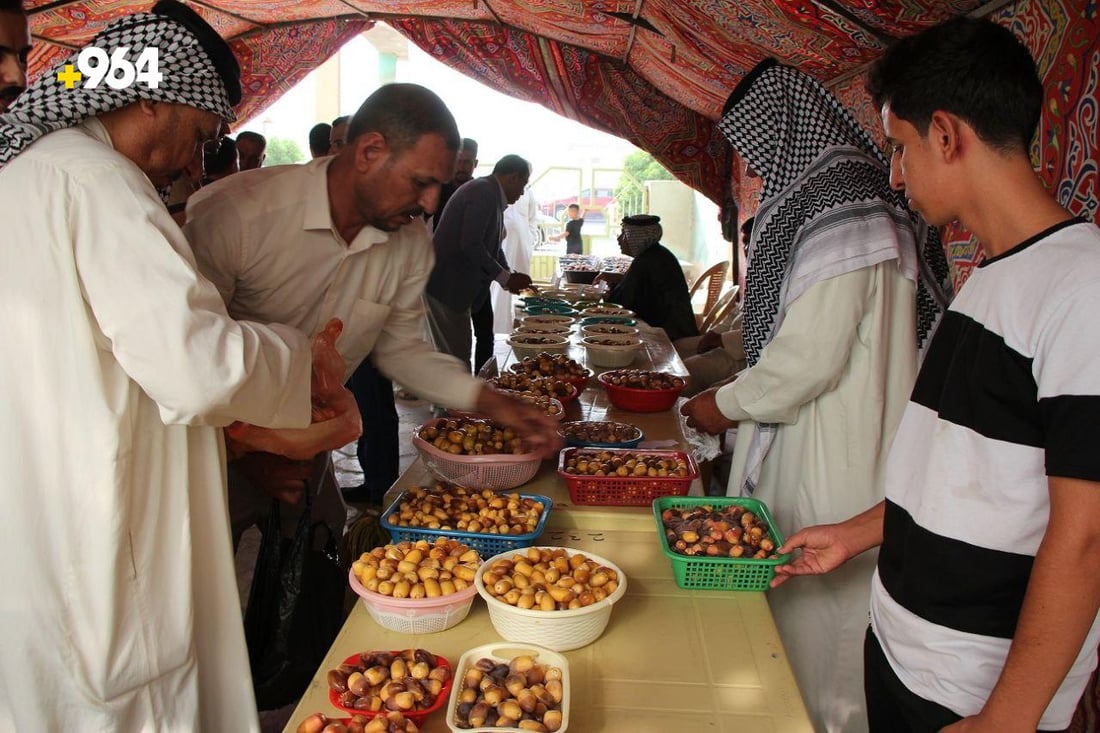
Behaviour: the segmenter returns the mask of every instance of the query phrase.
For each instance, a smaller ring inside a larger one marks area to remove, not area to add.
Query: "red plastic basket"
[[[576,504],[626,506],[650,506],[654,499],[664,496],[686,496],[692,483],[699,475],[698,466],[691,455],[681,451],[641,450],[633,449],[594,449],[615,454],[631,453],[685,459],[690,473],[685,477],[613,477],[581,476],[565,472],[565,463],[579,451],[590,451],[594,448],[564,448],[559,455],[558,474],[566,481],[571,501]]]
[[[654,390],[622,387],[610,383],[606,377],[613,372],[605,372],[596,377],[607,392],[608,398],[613,406],[623,410],[635,412],[658,412],[670,409],[674,406],[684,387],[661,390]]]
[[[437,710],[441,709],[448,700],[453,682],[453,671],[448,659],[436,654],[436,666],[443,666],[452,671],[448,681],[444,683],[440,693],[433,704],[429,707],[421,710],[402,711],[403,716],[408,720],[412,721],[419,727],[423,726],[425,719]],[[388,711],[384,710],[378,711],[359,710],[341,705],[339,701],[339,694],[334,690],[329,688],[329,700],[332,705],[340,710],[353,715],[360,715],[372,719],[378,716],[384,716]],[[344,664],[359,664],[360,654],[354,654],[344,660]],[[393,654],[400,654],[398,650]]]

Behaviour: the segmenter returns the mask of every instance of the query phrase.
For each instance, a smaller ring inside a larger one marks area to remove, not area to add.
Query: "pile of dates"
[[[380,715],[372,719],[359,714],[353,715],[346,723],[342,720],[337,718],[331,718],[322,713],[316,713],[307,717],[297,728],[297,733],[419,733],[419,729],[412,720],[408,720],[399,712],[391,711],[384,715]]]
[[[546,508],[542,502],[513,493],[506,494],[487,490],[476,490],[444,483],[437,483],[431,487],[413,487],[406,491],[395,508],[387,516],[387,520],[395,526],[436,530],[457,530],[465,532],[510,535],[528,534],[534,532]]]
[[[523,392],[529,392],[538,395],[544,395],[561,400],[569,400],[577,394],[578,390],[574,384],[554,377],[535,376],[523,373],[513,372],[504,372],[486,381],[498,388],[508,391]]]
[[[588,378],[591,373],[588,369],[576,361],[563,354],[550,354],[546,352],[542,352],[533,357],[527,357],[510,367],[511,371],[532,376],[551,377],[568,381],[575,381]]]
[[[561,669],[550,665],[538,664],[531,656],[519,655],[504,663],[484,656],[462,673],[460,693],[454,715],[454,723],[458,728],[467,729],[488,727],[509,728],[546,733],[556,733],[562,726],[564,692]]]
[[[582,476],[650,478],[686,478],[692,474],[685,457],[679,454],[652,454],[616,449],[607,450],[576,450],[565,460],[564,473]]]
[[[605,372],[603,378],[610,384],[621,387],[635,389],[660,390],[681,389],[686,386],[686,382],[682,377],[662,372],[637,369],[622,369]]]
[[[407,649],[399,652],[373,651],[360,653],[358,662],[346,663],[328,672],[327,679],[329,687],[338,697],[339,704],[348,709],[369,712],[389,711],[405,713],[426,710],[434,706],[451,678],[450,666],[438,663],[437,656],[423,649]]]
[[[545,334],[524,333],[520,334],[513,334],[511,338],[513,342],[526,345],[558,345],[562,343],[562,336],[557,334]]]
[[[553,397],[543,394],[541,395],[528,392],[518,392],[517,395],[522,401],[533,406],[537,409],[546,414],[557,419],[561,419],[564,409],[560,401]]]
[[[446,418],[427,423],[419,429],[418,436],[438,449],[456,455],[522,454],[528,452],[527,446],[512,428],[498,425],[489,420],[466,418]]]
[[[620,582],[618,570],[603,565],[582,553],[569,554],[564,548],[531,548],[521,552],[495,560],[481,571],[481,580],[488,594],[500,601],[524,610],[558,611],[582,608],[605,599],[618,589]]]
[[[599,336],[590,336],[585,337],[584,342],[587,345],[625,346],[631,346],[639,344],[640,340],[635,337],[633,341],[629,341],[621,337]]]
[[[759,516],[741,506],[735,505],[720,506],[701,505],[690,507],[665,509],[660,515],[669,547],[675,552],[689,556],[746,558],[751,559],[776,559],[776,544],[768,526]]]
[[[425,540],[407,541],[375,548],[359,557],[352,565],[352,572],[366,590],[399,599],[422,599],[449,595],[468,588],[482,560],[477,551],[451,538],[439,537],[432,544]]]
[[[577,421],[563,424],[558,432],[565,438],[576,442],[609,444],[622,443],[639,439],[642,431],[635,425],[610,421]]]

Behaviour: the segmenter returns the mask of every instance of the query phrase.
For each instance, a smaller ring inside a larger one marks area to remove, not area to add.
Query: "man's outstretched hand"
[[[564,445],[562,438],[558,433],[559,421],[507,392],[499,391],[484,383],[478,395],[475,409],[479,412],[487,414],[496,422],[513,429],[534,452],[538,452],[542,458],[549,458],[555,455]]]

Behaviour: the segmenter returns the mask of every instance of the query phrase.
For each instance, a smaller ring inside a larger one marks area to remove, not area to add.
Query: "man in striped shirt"
[[[801,555],[778,570],[776,585],[795,575],[827,573],[863,550],[882,545],[871,594],[871,625],[865,645],[865,687],[871,731],[1064,731],[1096,662],[1100,626],[1100,394],[1100,229],[1074,217],[1048,194],[1032,168],[1027,148],[1040,116],[1043,91],[1030,53],[1009,31],[988,21],[958,18],[897,43],[872,69],[868,87],[880,108],[891,153],[891,182],[933,226],[957,220],[980,239],[987,257],[960,292],[932,341],[895,439],[886,473],[885,502],[843,523],[806,528],[793,536],[781,552],[801,548]]]

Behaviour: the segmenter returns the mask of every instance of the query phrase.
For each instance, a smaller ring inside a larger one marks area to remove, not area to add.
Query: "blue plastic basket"
[[[529,533],[518,535],[506,535],[486,533],[472,533],[454,529],[433,529],[402,527],[391,523],[388,518],[391,513],[399,507],[408,492],[402,492],[382,513],[379,520],[381,526],[389,532],[393,542],[425,540],[432,542],[439,536],[454,538],[479,552],[483,559],[504,552],[531,546],[542,532],[554,503],[549,497],[522,493],[518,496],[541,502],[544,508],[535,530]]]
[[[558,431],[565,441],[567,446],[580,447],[605,448],[636,448],[644,438],[644,431],[636,427],[638,434],[636,438],[626,441],[610,443],[606,443],[586,441],[571,437],[566,435],[564,431],[565,427],[568,423],[563,423],[562,427]]]

